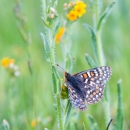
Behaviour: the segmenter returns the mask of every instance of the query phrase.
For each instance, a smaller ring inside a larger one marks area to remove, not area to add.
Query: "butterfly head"
[[[72,76],[70,74],[65,71],[64,73],[65,77],[66,80],[70,78]]]

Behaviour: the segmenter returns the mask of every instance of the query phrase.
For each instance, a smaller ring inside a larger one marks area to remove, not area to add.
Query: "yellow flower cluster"
[[[7,57],[6,57],[1,60],[1,64],[4,68],[8,69],[6,70],[11,74],[9,75],[15,76],[19,76],[20,74],[19,69],[17,65],[15,65],[15,60]]]
[[[56,43],[59,43],[61,39],[65,32],[65,27],[61,27],[56,35],[55,39]]]
[[[15,60],[14,62],[14,59],[9,59],[8,57],[4,57],[6,58],[3,58],[1,63],[3,67],[7,67],[11,64],[14,64]]]
[[[70,10],[70,11],[67,16],[68,16],[68,19],[72,21],[76,20],[80,17],[86,12],[85,7],[86,9],[86,4],[82,1],[77,1],[75,2],[77,3],[73,4],[72,3],[71,1],[71,5],[75,5],[74,6],[72,10]]]

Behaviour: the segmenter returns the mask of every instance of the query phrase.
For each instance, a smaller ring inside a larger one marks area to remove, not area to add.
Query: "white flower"
[[[50,10],[53,14],[54,13],[57,11],[52,7],[51,6]]]
[[[20,72],[19,71],[15,71],[14,74],[16,77],[20,75]]]

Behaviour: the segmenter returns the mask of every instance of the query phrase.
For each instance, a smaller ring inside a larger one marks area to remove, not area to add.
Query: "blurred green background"
[[[35,119],[35,110],[39,121],[39,129],[47,128],[51,130],[57,128],[56,116],[54,104],[54,98],[52,92],[52,83],[50,65],[46,62],[45,57],[43,42],[40,33],[44,31],[43,23],[41,19],[42,13],[41,1],[30,1],[22,0],[22,9],[26,16],[28,29],[31,35],[32,43],[30,47],[31,59],[33,63],[33,70],[34,74],[33,77],[30,76],[27,64],[27,46],[22,39],[18,31],[17,25],[17,21],[14,15],[13,10],[15,5],[15,1],[0,0],[0,59],[7,57],[13,58],[19,67],[20,72],[20,76],[13,79],[10,78],[7,71],[0,65],[0,124],[5,119],[10,123],[11,130],[36,129],[31,126],[31,122]],[[110,83],[111,103],[110,105],[111,109],[111,115],[114,120],[116,115],[117,101],[117,89],[116,85],[118,80],[121,78],[122,80],[123,104],[124,116],[124,129],[126,130],[130,129],[130,93],[130,49],[130,25],[130,9],[129,11],[130,4],[129,0],[121,1],[123,0],[116,0],[116,3],[103,29],[102,34],[103,49],[107,60],[105,64],[109,66],[113,69],[113,74],[110,80],[109,85]],[[73,45],[72,49],[71,54],[75,59],[73,62],[73,67],[72,74],[83,70],[90,69],[85,59],[85,53],[87,53],[94,57],[92,51],[90,36],[87,30],[83,27],[82,23],[88,23],[92,26],[92,13],[89,5],[88,5],[87,12],[83,17],[73,24],[72,28],[72,37]],[[93,105],[89,105],[88,109],[84,112],[80,112],[77,121],[77,125],[79,129],[83,129],[83,121],[87,129],[90,129],[89,124],[87,118],[87,114],[91,114],[95,119],[98,123],[100,128],[103,130],[105,126],[104,122],[104,118],[102,114],[103,109],[101,103]],[[56,44],[56,62],[63,65],[63,56],[62,56],[60,44]],[[68,1],[59,0],[58,5],[58,11],[59,15],[62,15],[63,9],[63,4]],[[103,10],[113,1],[111,0],[103,1]],[[63,78],[63,71],[57,68],[59,72],[61,77]],[[35,105],[33,100],[35,94],[36,100]],[[88,0],[83,2],[88,4]],[[35,89],[33,91],[33,84]]]

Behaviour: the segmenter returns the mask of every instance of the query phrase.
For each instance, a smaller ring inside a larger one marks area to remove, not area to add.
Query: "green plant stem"
[[[56,104],[57,122],[58,120],[58,130],[64,130],[63,127],[63,123],[62,110],[62,106],[60,97],[59,93],[61,88],[60,79],[58,72],[56,71],[55,64],[55,58],[56,60],[55,53],[55,42],[53,36],[53,30],[47,27],[45,27],[46,36],[43,36],[43,33],[42,35],[44,40],[44,42],[48,42],[44,44],[48,44],[49,50],[49,54],[48,56],[50,65],[51,65],[52,70],[52,74],[53,88],[53,93],[56,100],[55,102]]]
[[[58,120],[59,124],[58,123],[59,127],[58,125],[59,129],[60,130],[64,130],[63,127],[62,114],[61,110],[62,112],[61,108],[61,104],[60,95],[58,94],[56,94],[56,97],[57,109],[58,118],[59,122]]]

